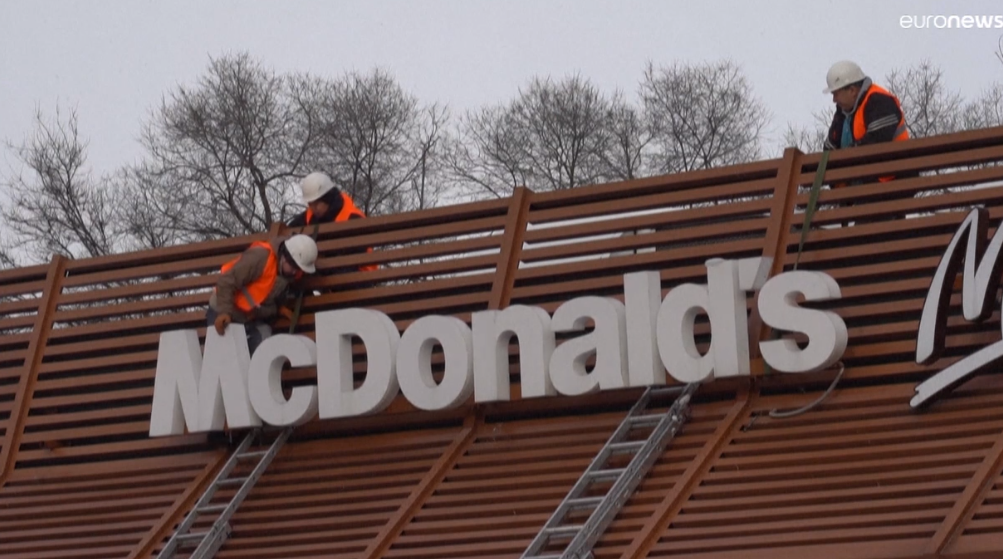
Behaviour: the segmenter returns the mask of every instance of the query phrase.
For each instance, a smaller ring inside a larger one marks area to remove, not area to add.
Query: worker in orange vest
[[[898,98],[886,89],[873,83],[856,63],[849,61],[841,61],[832,65],[827,74],[827,86],[822,93],[831,94],[836,107],[832,122],[825,141],[825,149],[832,150],[885,142],[902,141],[909,139],[905,116]],[[881,176],[878,180],[882,182],[893,180],[895,176]],[[838,188],[846,184],[840,183],[833,186]]]
[[[357,207],[352,199],[348,194],[337,188],[329,176],[320,172],[315,172],[304,177],[300,183],[302,200],[307,207],[305,211],[293,217],[288,223],[288,227],[303,227],[302,232],[307,232],[306,226],[364,218],[365,214]],[[361,265],[358,269],[364,271],[377,270],[377,265]],[[355,271],[350,269],[335,269],[330,272]],[[370,247],[357,252],[373,252]]]
[[[906,120],[899,101],[892,93],[874,83],[864,73],[858,65],[850,61],[839,61],[831,67],[827,75],[827,86],[823,93],[832,94],[832,98],[837,107],[825,143],[827,149],[838,149],[884,142],[908,140],[909,136],[906,126]]]
[[[281,315],[292,315],[283,304],[288,295],[288,286],[306,274],[314,274],[318,251],[315,241],[307,235],[295,235],[290,237],[252,243],[240,256],[224,264],[209,303],[206,322],[222,336],[230,322],[242,324],[246,330],[249,348],[252,353],[259,343],[271,334],[271,323]]]

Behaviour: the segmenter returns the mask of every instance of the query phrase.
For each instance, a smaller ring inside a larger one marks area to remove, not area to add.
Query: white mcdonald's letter
[[[185,424],[191,433],[219,430],[223,429],[225,420],[231,429],[261,426],[261,421],[251,405],[247,391],[247,374],[250,358],[247,342],[242,325],[232,323],[220,337],[212,327],[207,329],[204,357],[200,352],[196,330],[165,332],[160,337],[149,436],[183,435]]]
[[[659,359],[657,343],[655,334],[656,330],[658,309],[661,303],[661,294],[660,273],[652,271],[624,274],[624,300],[626,312],[626,338],[628,357],[628,377],[630,386],[664,385],[666,381],[665,369]]]
[[[711,324],[712,340],[710,352],[713,356],[713,374],[715,378],[742,376],[748,376],[751,371],[749,355],[749,336],[748,332],[746,295],[740,285],[740,270],[738,261],[716,258],[707,261],[705,265],[707,269],[709,302],[708,317]]]
[[[971,211],[959,227],[949,244],[934,275],[922,312],[917,339],[916,363],[928,364],[939,358],[944,348],[944,331],[955,278],[959,270],[962,258],[964,262],[962,281],[962,305],[964,316],[968,321],[982,321],[991,316],[1003,261],[999,257],[1003,243],[1003,226],[999,227],[987,248],[988,211],[981,208]],[[957,250],[962,239],[966,239],[965,251]],[[991,293],[993,298],[986,297]]]
[[[658,351],[664,366],[674,378],[687,383],[727,377],[750,375],[749,341],[748,337],[746,291],[753,291],[763,285],[768,274],[772,258],[754,257],[736,261],[714,258],[706,261],[708,285],[682,284],[672,289],[662,302],[657,314],[656,325]],[[711,329],[711,344],[706,354],[701,355],[696,345],[694,334],[696,317],[701,311],[707,314]]]
[[[354,308],[342,310],[320,312],[315,315],[317,344],[319,405],[320,419],[348,417],[379,412],[386,408],[393,400],[399,389],[397,378],[395,357],[401,337],[393,321],[382,312],[371,310]],[[368,365],[365,380],[357,389],[354,385],[352,340],[353,336],[359,337],[365,345]]]
[[[695,320],[700,311],[709,308],[709,295],[707,286],[694,284],[682,284],[669,291],[659,309],[657,317],[657,342],[660,356],[665,367],[672,376],[678,380],[686,383],[697,382],[711,378],[714,364],[712,351],[702,356],[695,344],[694,331]]]
[[[287,360],[293,367],[304,367],[313,366],[317,364],[316,345],[313,340],[301,335],[280,334],[265,339],[255,351],[249,366],[248,390],[253,408],[264,421],[272,425],[279,426],[301,425],[311,420],[318,414],[317,386],[297,386],[292,389],[289,401],[285,399],[281,384],[281,372]]]
[[[1003,226],[998,227],[987,247],[988,211],[981,207],[970,212],[953,237],[934,275],[922,312],[917,339],[916,363],[930,364],[940,357],[944,348],[946,323],[954,282],[963,258],[964,268],[962,279],[962,304],[965,320],[982,321],[991,316],[999,285],[1003,261],[999,258],[1003,244]],[[1003,340],[999,340],[967,356],[934,375],[916,387],[916,394],[909,404],[915,408],[926,406],[939,396],[973,376],[987,371],[998,371],[1003,358]],[[964,252],[957,249],[968,233]]]
[[[473,394],[472,353],[472,336],[470,328],[459,318],[433,315],[420,318],[411,324],[401,337],[397,352],[397,373],[401,391],[413,405],[421,409],[430,410],[448,409],[460,405]],[[436,344],[441,345],[444,358],[444,371],[441,382],[437,384],[432,374],[431,365],[432,350]]]
[[[594,322],[594,330],[590,333],[565,341],[554,349],[549,366],[551,379],[558,392],[565,395],[579,395],[601,390],[621,388],[627,386],[626,370],[627,356],[624,304],[616,299],[593,296],[574,298],[564,303],[555,311],[551,323],[554,332],[583,332],[591,318]],[[586,361],[595,354],[595,366],[591,372],[586,371]]]
[[[509,345],[514,335],[518,340],[522,398],[528,398],[554,395],[554,389],[549,376],[548,367],[555,345],[555,336],[551,326],[551,319],[545,310],[538,307],[515,305],[501,310],[473,312],[472,319],[474,358],[473,364],[474,370],[475,402],[510,400],[509,359]]]
[[[796,300],[799,294],[804,296],[805,301],[823,301],[841,298],[840,287],[830,275],[815,271],[793,271],[781,274],[768,280],[760,291],[758,308],[765,324],[777,329],[804,333],[808,338],[808,346],[802,350],[793,339],[768,340],[760,343],[761,352],[765,361],[776,370],[789,373],[802,373],[823,370],[837,361],[845,350],[847,343],[847,330],[844,321],[835,312],[798,307]]]

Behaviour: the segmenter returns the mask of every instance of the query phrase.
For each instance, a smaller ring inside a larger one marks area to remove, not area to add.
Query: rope
[[[827,398],[829,394],[833,391],[841,378],[845,370],[845,365],[840,361],[839,363],[840,369],[836,376],[827,389],[819,398],[803,407],[792,410],[782,411],[775,409],[769,412],[769,417],[777,419],[781,419],[793,417],[809,411],[818,405]]]
[[[294,305],[293,315],[291,319],[290,319],[289,334],[293,334],[298,323],[299,318],[301,314],[303,297],[305,289],[299,288],[296,301]],[[315,242],[318,234],[320,223],[315,223],[314,226],[313,231],[310,235]]]
[[[823,181],[830,152],[829,150],[823,150],[821,157],[809,196],[808,204],[806,208],[804,221],[802,227],[796,258],[793,269],[797,270],[805,241],[810,230],[810,226],[816,209],[820,188]]]
[[[824,177],[829,157],[829,150],[823,150],[821,157],[811,189],[803,223],[796,257],[793,269],[797,270],[803,249],[817,205],[818,196]],[[764,362],[764,370],[766,375],[771,375],[773,371],[769,364]],[[779,331],[771,330],[770,340],[775,340],[779,338]]]
[[[800,237],[796,259],[793,269],[797,270],[805,241],[808,235],[813,216],[816,210],[819,193],[824,177],[830,152],[826,149],[822,154],[810,193]],[[834,390],[845,371],[845,366],[840,360],[839,364],[840,369],[836,376],[824,393],[814,401],[800,408],[786,411],[775,409],[769,412],[769,417],[779,419],[794,417],[812,409],[821,403]],[[767,375],[772,371],[769,365],[765,364]],[[772,338],[776,339],[778,335],[774,329]]]

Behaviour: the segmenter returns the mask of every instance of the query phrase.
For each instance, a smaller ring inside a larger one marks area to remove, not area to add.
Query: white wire
[[[834,389],[841,378],[845,370],[845,365],[840,361],[839,363],[840,369],[836,376],[828,388],[819,398],[805,406],[793,410],[781,411],[774,409],[769,413],[769,417],[779,419],[794,417],[810,410],[822,402]]]

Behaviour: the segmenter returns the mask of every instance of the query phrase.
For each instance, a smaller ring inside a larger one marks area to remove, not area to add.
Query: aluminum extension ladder
[[[700,384],[692,383],[682,387],[648,387],[617,428],[522,555],[520,559],[591,559],[593,547],[662,452],[687,419],[690,399]],[[676,400],[664,414],[647,414],[652,398],[678,393]],[[583,524],[570,524],[567,517],[571,511],[583,512],[593,510]],[[610,467],[611,457],[633,454],[628,464],[621,468]],[[604,495],[589,495],[594,483],[613,481]],[[649,428],[653,428],[645,440],[631,440],[631,434]],[[569,541],[563,551],[552,551],[561,541]]]
[[[292,428],[287,428],[280,432],[267,450],[248,452],[254,439],[262,433],[260,429],[253,430],[248,433],[214,480],[197,502],[158,555],[158,559],[173,559],[179,551],[195,548],[188,557],[192,559],[212,559],[231,533],[230,519],[266,469],[290,435]],[[210,504],[218,489],[224,487],[239,487],[230,500],[224,504]],[[204,531],[191,532],[198,518],[217,514],[211,527]],[[229,477],[239,464],[252,461],[258,460],[248,475],[240,477]]]

